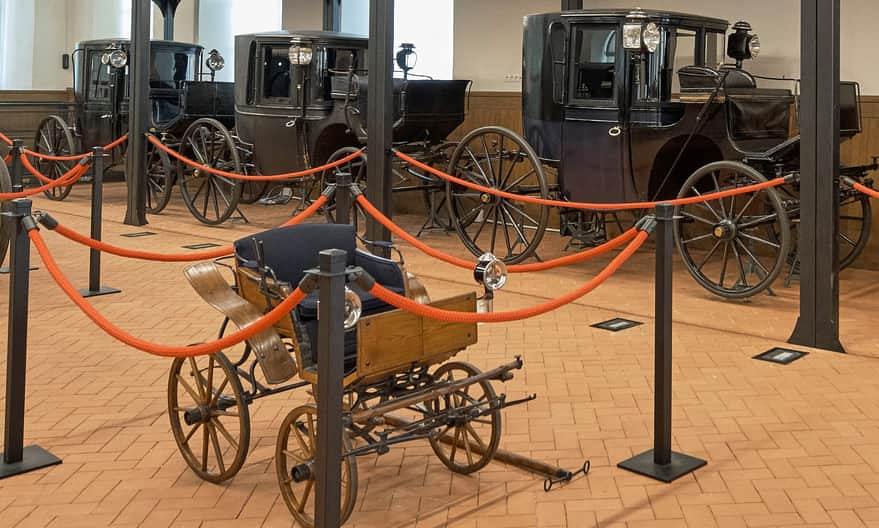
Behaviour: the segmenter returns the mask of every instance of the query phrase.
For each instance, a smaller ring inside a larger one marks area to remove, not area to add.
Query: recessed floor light
[[[793,350],[777,347],[775,347],[761,354],[754,356],[753,359],[761,360],[779,364],[786,365],[802,358],[809,353],[805,352]]]
[[[609,320],[592,325],[592,327],[613,332],[617,332],[632,328],[643,324],[643,323],[622,318],[614,318]]]

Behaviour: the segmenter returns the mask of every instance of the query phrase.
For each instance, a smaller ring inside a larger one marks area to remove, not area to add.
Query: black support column
[[[844,351],[839,339],[839,261],[838,257],[839,177],[840,155],[839,140],[840,18],[840,0],[801,0],[801,67],[802,91],[799,118],[801,138],[801,222],[799,227],[800,281],[800,315],[790,343],[837,351]]]
[[[323,13],[323,29],[327,31],[341,32],[341,0],[323,0],[324,4]]]
[[[562,11],[577,10],[583,10],[583,0],[562,0],[561,7]]]
[[[164,20],[164,40],[174,40],[174,27],[176,10],[181,1],[182,0],[152,0],[162,12]]]
[[[393,130],[393,58],[394,0],[370,0],[370,26],[368,59],[369,67],[369,84],[367,126],[368,130],[367,154],[368,156],[366,197],[388,217],[392,217],[392,187],[391,170]],[[371,217],[367,221],[367,238],[373,242],[390,241],[390,232]],[[380,254],[388,251],[377,247],[372,249]]]
[[[150,22],[151,4],[149,0],[132,0],[132,23],[130,56],[129,61],[131,102],[130,106],[129,125],[128,154],[126,160],[126,169],[128,189],[127,196],[127,207],[124,224],[137,226],[146,225],[146,155],[147,141],[145,135],[148,130],[150,110],[149,94],[150,38],[151,31]]]

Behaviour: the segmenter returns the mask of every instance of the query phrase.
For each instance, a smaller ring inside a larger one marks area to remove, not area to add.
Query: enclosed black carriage
[[[742,66],[760,53],[760,41],[746,22],[738,22],[727,35],[728,21],[666,11],[613,9],[575,11],[528,16],[525,20],[523,62],[523,123],[527,146],[503,144],[510,140],[490,128],[475,131],[462,141],[466,155],[456,156],[450,169],[460,177],[512,193],[576,202],[619,204],[670,199],[741,187],[790,174],[795,182],[798,169],[798,138],[791,138],[795,97],[789,88],[767,88]],[[723,201],[684,207],[678,227],[680,249],[691,272],[709,290],[727,297],[746,297],[768,288],[788,260],[797,260],[789,226],[799,218],[795,183],[780,190],[766,189]],[[534,255],[547,224],[548,207],[530,206],[448,185],[452,221],[467,246],[476,254],[490,251],[516,263]],[[583,245],[605,241],[608,222],[624,226],[620,215],[561,208],[560,231]],[[843,196],[846,219],[840,241],[844,265],[851,263],[864,246],[869,230],[869,201],[855,194]],[[860,131],[856,84],[843,83],[843,119],[848,138]],[[501,175],[503,166],[517,161],[524,165],[519,178]],[[855,167],[845,171],[863,181],[869,167]],[[524,162],[535,155],[539,162]]]
[[[233,83],[215,81],[212,74],[223,67],[223,57],[214,49],[205,57],[204,48],[195,44],[169,41],[152,41],[150,48],[150,129],[170,147],[183,149],[184,153],[207,165],[238,172],[244,169],[239,158],[215,149],[198,149],[198,145],[232,142],[230,130],[234,128]],[[37,152],[58,156],[87,152],[97,146],[104,146],[127,133],[130,102],[130,40],[93,40],[79,43],[74,52],[74,80],[75,102],[73,123],[69,124],[57,116],[50,116],[40,124],[35,141]],[[173,183],[181,173],[187,175],[186,181],[192,178],[192,171],[185,170],[165,153],[150,145],[147,158],[148,192],[147,210],[155,214],[167,205]],[[218,223],[218,219],[234,212],[241,191],[239,182],[214,182],[211,190],[223,196],[222,209],[218,214],[200,212],[191,193],[187,196],[187,185],[182,185],[187,204],[195,216],[208,223]],[[65,173],[74,162],[41,159],[39,169],[54,179]],[[51,199],[61,200],[69,194],[71,186],[60,186],[46,193]],[[124,161],[124,150],[115,150],[111,153],[114,164]]]
[[[347,156],[365,145],[368,133],[366,125],[368,91],[367,38],[356,35],[318,31],[285,31],[236,36],[235,119],[241,140],[253,146],[255,169],[262,174],[284,174],[321,166]],[[464,121],[469,81],[410,78],[404,58],[406,78],[394,80],[394,143],[398,148],[416,155],[419,159],[446,167],[451,147],[446,137]],[[442,209],[433,194],[443,187],[434,177],[399,165],[396,169],[396,191],[419,191],[433,207],[429,208],[433,215]],[[356,183],[365,184],[366,155],[312,179],[314,183],[322,185],[335,179],[339,172],[350,173]],[[303,185],[304,199],[311,191],[311,186]]]

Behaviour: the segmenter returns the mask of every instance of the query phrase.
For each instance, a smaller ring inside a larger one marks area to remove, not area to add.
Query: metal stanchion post
[[[621,468],[665,482],[670,482],[705,465],[706,461],[672,451],[672,312],[673,290],[674,208],[671,204],[661,204],[656,207],[657,237],[655,278],[655,317],[654,448],[618,464]]]
[[[30,244],[28,231],[37,227],[31,215],[32,211],[31,201],[26,199],[12,201],[10,210],[6,213],[15,219],[15,235],[11,244],[11,274],[9,288],[9,308],[7,346],[5,420],[3,450],[3,458],[0,464],[0,479],[61,463],[60,459],[38,446],[23,447],[25,410],[25,392],[27,348]]]
[[[328,250],[320,252],[319,293],[320,303],[318,309],[319,322],[318,339],[317,432],[315,516],[315,526],[322,528],[336,528],[340,526],[340,519],[343,423],[342,418],[344,338],[344,323],[346,252],[339,250]]]
[[[12,158],[10,164],[10,177],[12,188],[12,192],[20,192],[24,190],[23,178],[24,172],[24,168],[20,158],[24,153],[24,141],[19,139],[14,139],[10,152]],[[11,271],[11,264],[8,266],[0,267],[0,274],[9,274]],[[29,267],[31,271],[38,269],[37,267]]]
[[[352,200],[351,188],[352,182],[352,174],[343,171],[339,171],[336,176],[336,191],[335,195],[336,209],[336,224],[347,224],[351,221],[350,212]]]
[[[103,180],[106,155],[102,147],[95,147],[93,151],[93,176],[91,200],[91,230],[90,235],[92,239],[100,241],[102,234],[102,213],[103,191]],[[102,286],[100,282],[101,266],[101,251],[91,248],[89,263],[89,279],[88,288],[79,290],[83,297],[92,297],[120,293],[121,290],[107,286]]]

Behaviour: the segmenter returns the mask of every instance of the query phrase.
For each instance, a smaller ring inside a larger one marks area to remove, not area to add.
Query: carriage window
[[[289,46],[278,47],[264,46],[262,50],[263,71],[262,82],[262,97],[263,101],[282,103],[286,102],[290,99],[291,79],[291,70],[289,56]]]
[[[688,30],[680,28],[676,30],[676,35],[674,47],[670,51],[671,62],[672,68],[670,72],[672,78],[674,94],[680,93],[680,87],[678,75],[673,75],[682,68],[688,66],[696,64],[696,47],[697,41],[695,31]]]
[[[153,48],[151,51],[150,88],[167,89],[182,89],[183,81],[194,80],[194,51],[186,50],[170,50]]]
[[[90,54],[89,63],[87,99],[93,101],[106,100],[110,100],[111,84],[111,79],[109,71],[109,66],[102,64],[101,59],[104,51],[95,51]]]
[[[712,68],[716,68],[725,61],[725,41],[723,33],[711,32],[710,31],[706,33],[706,42],[705,65]]]
[[[615,82],[617,46],[617,26],[599,26],[589,25],[575,28],[573,34],[573,57],[572,94],[574,99],[583,100],[615,100]]]

